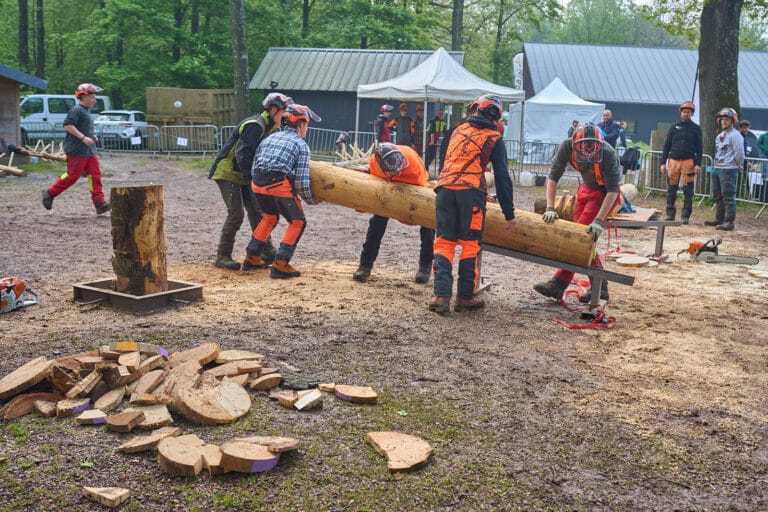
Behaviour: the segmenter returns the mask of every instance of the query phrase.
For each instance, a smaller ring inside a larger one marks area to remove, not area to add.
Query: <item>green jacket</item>
[[[259,115],[248,117],[242,121],[229,137],[214,161],[209,172],[209,179],[223,180],[242,185],[247,185],[251,179],[251,170],[257,147],[263,138],[277,130],[278,126],[274,124],[267,111]]]

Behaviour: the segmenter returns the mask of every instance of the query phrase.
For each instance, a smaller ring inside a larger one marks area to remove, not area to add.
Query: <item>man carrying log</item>
[[[577,192],[573,221],[588,226],[586,231],[591,234],[593,241],[597,241],[603,230],[603,225],[619,198],[619,183],[621,175],[617,154],[612,146],[604,141],[601,130],[589,122],[575,129],[572,137],[563,141],[560,145],[553,161],[546,185],[546,209],[541,218],[547,223],[554,223],[559,217],[555,210],[557,183],[562,176],[568,163],[581,173],[582,183]],[[573,272],[560,269],[549,281],[534,285],[534,290],[547,297],[561,300],[573,277]],[[600,295],[601,299],[608,300],[607,280],[603,280]],[[592,293],[588,291],[580,295],[579,302],[590,303]],[[603,268],[599,255],[595,254],[591,264],[598,268]]]
[[[83,83],[78,86],[75,95],[80,102],[69,111],[63,123],[66,134],[63,147],[67,160],[67,172],[56,180],[53,185],[43,191],[42,204],[48,210],[52,210],[53,200],[76,182],[84,173],[87,177],[92,200],[98,216],[110,210],[110,205],[105,200],[101,181],[102,173],[97,153],[98,138],[94,133],[93,122],[89,110],[96,104],[96,94],[103,92],[102,88],[90,83]]]
[[[482,237],[486,212],[487,190],[484,172],[490,162],[493,166],[497,197],[507,223],[506,229],[511,232],[516,225],[512,183],[508,171],[505,145],[494,123],[502,117],[503,109],[500,98],[492,95],[482,95],[469,106],[472,113],[464,123],[455,128],[448,142],[445,162],[436,185],[436,214],[437,236],[434,246],[434,296],[429,303],[429,310],[446,315],[450,310],[453,282],[452,268],[457,244],[461,247],[458,269],[457,297],[454,306],[454,311],[483,309],[485,302],[476,294],[479,281],[480,241]]]
[[[391,181],[411,184],[426,187],[429,181],[426,169],[418,153],[409,146],[386,143],[380,143],[377,149],[371,157],[369,163],[370,174]],[[354,281],[365,282],[370,276],[371,270],[378,255],[382,240],[386,230],[389,218],[377,215],[373,215],[370,220],[366,237],[360,257],[360,265],[353,275]],[[421,246],[418,270],[413,281],[423,284],[429,281],[430,271],[433,259],[433,246],[435,230],[424,227],[420,227]]]
[[[310,149],[304,140],[310,120],[317,122],[321,120],[307,105],[292,104],[286,108],[283,120],[285,129],[266,138],[258,148],[252,171],[253,181],[251,186],[262,212],[262,219],[254,230],[246,251],[247,255],[243,265],[244,269],[266,268],[268,264],[261,258],[268,239],[277,224],[280,214],[288,221],[288,225],[277,251],[270,272],[271,278],[291,278],[300,276],[300,272],[289,264],[306,226],[306,221],[299,197],[303,198],[308,204],[319,204],[318,200],[313,197],[310,186]]]

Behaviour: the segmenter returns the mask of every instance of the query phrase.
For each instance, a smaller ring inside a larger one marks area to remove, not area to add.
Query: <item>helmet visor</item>
[[[603,151],[603,144],[602,140],[595,138],[589,138],[585,137],[578,140],[573,143],[573,148],[576,161],[580,163],[598,163],[602,161]]]

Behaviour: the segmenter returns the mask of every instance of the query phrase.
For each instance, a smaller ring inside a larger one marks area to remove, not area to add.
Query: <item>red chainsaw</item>
[[[690,243],[689,248],[678,253],[688,252],[692,261],[702,261],[708,263],[718,263],[741,264],[754,265],[759,263],[759,259],[754,257],[725,255],[719,254],[719,247],[723,239],[711,239],[705,242],[694,241]]]

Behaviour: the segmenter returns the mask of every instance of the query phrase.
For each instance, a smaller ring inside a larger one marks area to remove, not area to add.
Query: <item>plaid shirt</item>
[[[288,127],[281,131],[277,132],[265,138],[258,147],[253,166],[253,174],[279,172],[289,176],[294,185],[297,194],[309,204],[319,204],[312,195],[310,185],[310,151],[308,146],[295,129]]]

